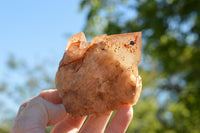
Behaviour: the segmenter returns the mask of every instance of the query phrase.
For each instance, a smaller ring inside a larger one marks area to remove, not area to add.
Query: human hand
[[[78,133],[76,132],[85,133],[100,133],[104,132],[106,126],[110,118],[112,111],[108,114],[99,116],[89,116],[85,123],[84,122],[86,118],[86,116],[77,118],[73,118],[67,113],[66,112],[64,107],[62,103],[62,99],[59,97],[58,92],[57,90],[46,90],[48,91],[44,91],[37,96],[27,101],[23,104],[21,106],[19,110],[13,127],[11,133],[45,133],[45,127],[47,126],[51,126],[55,125],[51,132],[52,133]],[[116,113],[110,122],[105,132],[106,133],[124,133],[132,119],[133,113],[132,107],[128,105],[125,105],[120,108]]]

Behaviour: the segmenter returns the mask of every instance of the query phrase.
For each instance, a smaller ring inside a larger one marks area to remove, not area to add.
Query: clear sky
[[[31,63],[30,60],[34,61],[39,59],[54,58],[58,63],[64,51],[67,40],[70,35],[77,33],[82,31],[85,23],[86,16],[86,12],[79,12],[79,4],[80,0],[0,0],[0,68],[2,71],[2,64],[4,64],[9,54],[13,54],[17,58],[25,60]]]

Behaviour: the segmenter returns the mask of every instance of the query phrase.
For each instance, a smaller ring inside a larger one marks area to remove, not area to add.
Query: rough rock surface
[[[130,33],[107,36],[106,34],[98,36],[92,39],[88,45],[84,33],[79,33],[71,37],[68,41],[64,56],[60,62],[58,70],[56,76],[56,86],[62,99],[67,112],[71,114],[73,117],[77,117],[85,115],[97,115],[109,112],[116,109],[125,104],[135,105],[140,95],[141,89],[141,79],[138,75],[138,71],[137,66],[141,59],[141,32],[136,32],[134,33]]]

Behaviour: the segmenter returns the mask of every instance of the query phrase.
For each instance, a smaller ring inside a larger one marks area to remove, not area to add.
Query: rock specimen
[[[72,36],[68,41],[66,49],[63,57],[60,62],[55,81],[59,94],[62,99],[67,112],[71,114],[73,117],[77,117],[87,115],[97,115],[106,113],[116,109],[125,104],[129,104],[133,105],[137,102],[140,95],[141,89],[141,79],[138,73],[138,69],[137,67],[141,59],[141,32],[129,33],[113,35],[107,36],[106,34],[98,36],[92,39],[88,45],[84,34],[82,32]]]

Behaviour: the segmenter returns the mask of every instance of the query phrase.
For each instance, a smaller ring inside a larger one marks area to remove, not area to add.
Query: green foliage
[[[187,133],[200,131],[200,98],[200,84],[199,79],[200,71],[199,67],[200,55],[200,42],[199,38],[200,32],[200,3],[195,0],[148,0],[139,0],[135,1],[129,0],[125,1],[121,0],[117,1],[114,0],[94,2],[91,0],[81,2],[81,9],[89,8],[87,24],[85,28],[86,34],[91,37],[100,34],[114,34],[138,31],[142,31],[143,35],[142,48],[143,56],[141,64],[140,73],[143,79],[143,91],[139,102],[135,107],[134,119],[129,128],[128,132],[138,132],[143,133],[163,132],[168,133],[183,132]],[[101,21],[96,21],[97,16]]]
[[[11,132],[10,128],[6,127],[0,127],[0,133],[10,133]]]

